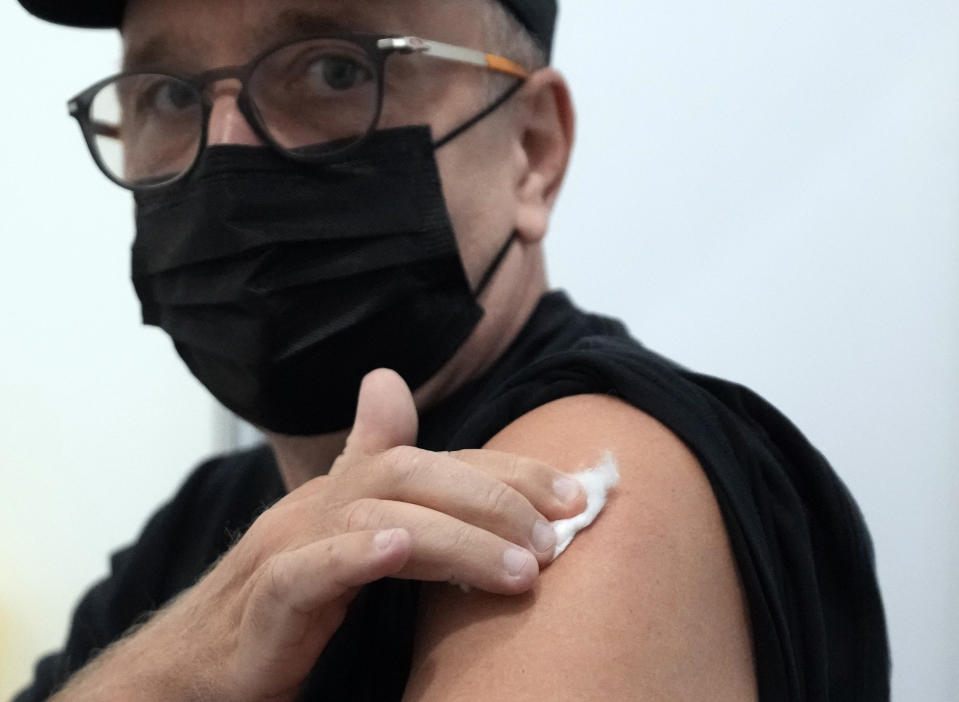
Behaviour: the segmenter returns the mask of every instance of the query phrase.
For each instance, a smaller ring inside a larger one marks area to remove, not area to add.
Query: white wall
[[[66,99],[116,67],[119,45],[110,34],[62,31],[31,20],[13,1],[0,3],[0,280],[0,632],[0,699],[5,699],[26,680],[33,658],[60,643],[76,596],[106,571],[106,553],[134,537],[149,512],[172,491],[188,468],[212,446],[212,403],[199,385],[180,367],[167,339],[157,330],[143,331],[127,271],[133,213],[127,196],[98,175],[85,151],[77,126],[66,116]]]
[[[952,0],[771,3],[755,0],[647,2],[565,0],[557,61],[572,83],[580,114],[579,150],[555,222],[550,260],[553,282],[571,290],[582,305],[622,316],[643,341],[692,367],[746,382],[785,410],[829,457],[856,495],[872,528],[893,641],[895,700],[959,700],[959,518],[953,506],[959,496],[959,101],[959,7]],[[0,172],[0,340],[0,494],[7,496],[0,525],[0,700],[26,676],[25,662],[60,639],[69,607],[82,586],[103,570],[105,552],[133,535],[147,513],[216,441],[211,403],[181,368],[161,333],[137,328],[137,306],[126,278],[131,219],[127,197],[95,174],[63,104],[72,93],[113,68],[117,45],[109,35],[60,30],[32,21],[13,3],[0,4],[0,79],[6,90],[0,126],[6,136]],[[44,148],[30,147],[45,134]]]
[[[618,314],[644,342],[689,366],[749,384],[785,411],[828,456],[855,494],[873,531],[893,646],[895,700],[945,702],[959,699],[959,478],[959,92],[959,5],[953,0],[860,0],[772,3],[762,0],[676,0],[666,3],[607,0],[603,3],[565,2],[557,61],[571,80],[581,116],[577,157],[552,232],[552,280],[573,290],[582,305]]]

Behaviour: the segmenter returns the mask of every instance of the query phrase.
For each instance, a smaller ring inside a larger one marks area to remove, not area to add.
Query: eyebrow
[[[258,33],[258,39],[262,44],[269,40],[291,35],[295,36],[327,32],[364,31],[370,31],[370,27],[358,28],[351,22],[347,22],[342,19],[334,19],[330,16],[311,13],[296,9],[288,9],[281,12],[272,23]]]
[[[160,65],[166,57],[170,57],[173,43],[168,37],[160,35],[149,38],[144,42],[124,50],[121,69],[125,71],[147,67]]]
[[[371,31],[368,27],[358,28],[360,22],[348,21],[343,18],[335,19],[328,15],[315,14],[298,9],[288,9],[281,12],[267,24],[256,28],[253,32],[251,42],[260,50],[267,48],[272,44],[288,38],[293,39],[328,33],[354,32]],[[122,70],[126,71],[154,67],[176,65],[184,62],[183,57],[197,54],[196,43],[190,40],[178,39],[166,34],[157,34],[125,51],[122,63]]]

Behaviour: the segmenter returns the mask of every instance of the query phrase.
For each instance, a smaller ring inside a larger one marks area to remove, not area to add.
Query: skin
[[[547,286],[541,245],[572,149],[574,117],[568,88],[558,72],[539,71],[520,94],[507,105],[436,153],[445,197],[468,278],[474,287],[512,230],[521,235],[480,300],[487,314],[462,348],[415,396],[419,409],[433,404],[488,368],[518,334]],[[409,33],[466,47],[487,48],[485,31],[480,22],[463,22],[476,9],[473,0],[409,0],[397,3],[368,0],[357,2],[308,2],[292,0],[264,4],[243,0],[221,0],[199,3],[182,0],[136,1],[129,4],[123,28],[125,68],[162,67],[187,73],[243,63],[288,36],[291,29],[263,30],[277,22],[285,10],[310,12],[343,25],[372,32]],[[490,74],[480,68],[413,57],[393,57],[387,74],[398,75],[399,89],[387,91],[380,127],[428,123],[436,136],[444,135],[488,105]],[[341,450],[346,432],[307,439],[269,435],[291,489],[317,474],[316,464],[329,466]],[[208,131],[208,143],[259,145],[260,140],[236,107],[237,81],[224,81],[213,88],[214,109]]]
[[[604,396],[576,396],[545,405],[506,428],[488,444],[488,448],[520,452],[570,470],[598,464],[604,447],[618,456],[621,480],[596,524],[579,535],[566,553],[543,572],[532,590],[509,600],[478,591],[467,596],[447,587],[431,587],[426,594],[413,668],[404,700],[408,702],[508,700],[527,702],[546,700],[741,701],[758,699],[746,607],[722,519],[705,474],[684,445],[660,423],[618,400]]]
[[[389,575],[444,583],[426,591],[414,666],[406,696],[408,700],[591,699],[756,699],[748,621],[736,570],[715,499],[695,457],[658,422],[610,397],[569,397],[536,410],[505,429],[482,450],[441,455],[414,449],[418,412],[485,370],[517,335],[546,287],[541,243],[572,151],[573,115],[568,89],[558,72],[538,70],[509,104],[437,153],[444,190],[466,271],[474,285],[512,230],[520,236],[480,302],[488,313],[458,354],[413,396],[392,371],[378,370],[365,379],[350,433],[302,438],[269,435],[290,494],[263,515],[207,576],[76,676],[58,700],[162,699],[291,700],[362,585]],[[189,72],[244,63],[289,31],[275,26],[286,10],[307,10],[364,31],[408,33],[464,46],[488,49],[472,0],[408,0],[401,2],[306,0],[134,0],[122,30],[128,65],[156,65]],[[429,124],[439,136],[466,120],[489,100],[489,75],[482,70],[412,57],[396,78],[406,89],[388,94],[382,125]],[[608,449],[618,457],[623,478],[603,516],[549,569],[554,538],[539,539],[543,521],[573,516],[585,508],[585,498],[561,473],[591,465]],[[238,86],[230,80],[215,85],[209,143],[260,144],[234,103]],[[444,584],[453,577],[477,588],[469,597]]]

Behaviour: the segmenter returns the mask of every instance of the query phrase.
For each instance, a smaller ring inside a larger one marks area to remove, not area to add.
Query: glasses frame
[[[473,65],[517,78],[521,84],[532,74],[527,69],[510,59],[490,53],[412,36],[353,33],[327,33],[292,38],[263,51],[246,64],[220,67],[196,74],[183,76],[163,70],[144,69],[117,73],[95,83],[69,100],[67,104],[69,115],[77,120],[89,151],[99,169],[110,180],[124,189],[139,192],[164,188],[188,177],[195,168],[208,144],[209,122],[214,107],[207,87],[222,80],[233,79],[240,81],[241,88],[236,98],[238,108],[258,137],[279,153],[292,160],[305,163],[327,163],[339,161],[363,144],[377,128],[381,117],[384,97],[384,78],[386,62],[390,56],[418,54],[453,62]],[[374,70],[377,83],[376,103],[371,122],[365,133],[344,148],[319,154],[293,150],[284,147],[271,136],[250,95],[249,86],[251,78],[263,61],[276,52],[295,44],[318,39],[332,39],[351,43],[365,51]],[[91,115],[93,102],[104,87],[121,78],[142,74],[163,76],[180,81],[195,88],[200,96],[202,113],[201,134],[196,156],[189,168],[169,180],[145,185],[136,185],[125,182],[111,172],[103,160],[95,141],[98,136],[116,136],[112,126],[96,122]]]

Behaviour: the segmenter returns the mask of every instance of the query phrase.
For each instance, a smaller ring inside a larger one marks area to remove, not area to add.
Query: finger
[[[337,535],[273,557],[263,567],[252,602],[253,620],[262,623],[256,634],[266,647],[282,648],[287,638],[304,635],[302,629],[311,613],[321,610],[347,595],[356,588],[396,573],[406,563],[411,551],[410,534],[403,529],[359,531]]]
[[[436,453],[410,447],[398,447],[376,457],[362,470],[335,478],[337,494],[348,502],[369,498],[414,504],[437,511],[496,535],[533,553],[541,564],[550,563],[555,552],[556,534],[546,518],[516,489],[487,473],[445,453]]]
[[[365,499],[352,504],[344,513],[344,528],[352,530],[377,530],[402,526],[410,535],[412,545],[408,561],[393,575],[400,578],[438,582],[458,582],[495,594],[518,594],[531,588],[539,575],[539,565],[532,553],[496,535],[443,513],[413,504],[383,500]]]
[[[294,610],[311,611],[346,594],[350,590],[391,575],[403,566],[410,554],[410,534],[402,529],[350,532],[307,545],[297,550],[281,554],[274,559],[271,565],[272,592],[275,598]]]
[[[363,379],[359,393],[354,424],[347,440],[343,457],[347,459],[373,455],[400,445],[415,445],[418,429],[418,418],[411,392],[403,379],[392,370],[380,369],[371,372]]]
[[[463,450],[452,453],[453,457],[469,464],[511,487],[526,497],[536,510],[550,520],[567,519],[582,513],[587,507],[586,495],[580,483],[561,471],[541,461],[517,455],[487,450]]]

